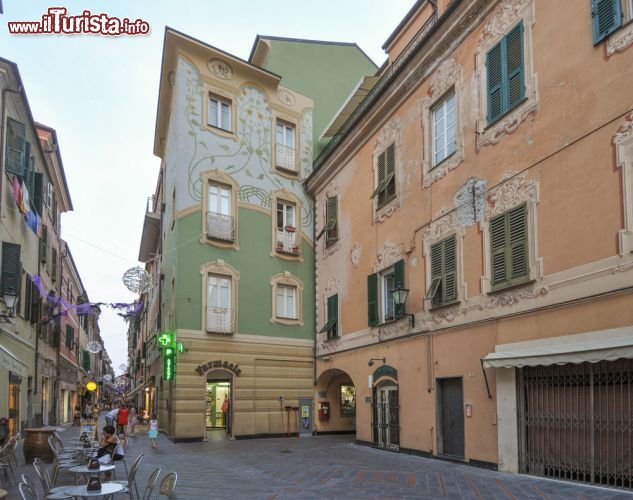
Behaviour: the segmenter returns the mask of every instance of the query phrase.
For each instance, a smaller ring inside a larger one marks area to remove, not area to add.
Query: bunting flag
[[[103,306],[122,311],[117,315],[127,318],[139,315],[143,311],[144,301],[128,303],[84,302],[86,303],[73,304],[69,303],[64,297],[58,296],[52,291],[47,291],[41,279],[38,275],[32,275],[31,279],[39,291],[41,296],[45,297],[51,311],[51,314],[41,320],[43,325],[59,317],[66,317],[73,321],[71,316],[68,315],[68,311],[75,310],[77,314],[97,314],[99,307]]]

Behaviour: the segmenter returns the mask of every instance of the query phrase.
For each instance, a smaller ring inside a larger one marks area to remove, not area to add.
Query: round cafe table
[[[89,469],[87,465],[81,465],[72,467],[68,469],[69,472],[74,473],[78,476],[81,475],[85,475],[98,474],[113,470],[116,468],[116,465],[110,464],[106,465],[100,464],[100,467],[97,469]],[[78,480],[75,482],[79,482]]]
[[[63,493],[74,498],[90,498],[110,495],[122,492],[125,488],[123,484],[110,482],[102,482],[100,490],[88,491],[86,485],[74,486],[70,486],[62,490]]]

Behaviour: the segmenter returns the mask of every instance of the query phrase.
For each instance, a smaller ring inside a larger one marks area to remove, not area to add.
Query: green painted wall
[[[334,44],[301,42],[270,39],[270,52],[264,68],[282,76],[282,84],[314,99],[313,129],[313,149],[315,158],[329,139],[319,141],[319,137],[362,77],[374,74],[378,68],[357,46]]]
[[[272,223],[271,216],[257,210],[238,208],[238,236],[240,250],[224,249],[200,243],[198,239],[202,225],[200,212],[176,220],[179,243],[176,286],[177,292],[176,310],[177,328],[201,330],[201,312],[204,306],[201,295],[202,289],[202,277],[199,271],[202,265],[221,258],[239,271],[237,325],[238,333],[246,334],[311,339],[314,319],[313,294],[313,251],[311,245],[302,240],[303,263],[271,256],[272,246]],[[303,326],[289,326],[271,323],[272,305],[272,289],[270,282],[272,277],[287,270],[303,282]]]

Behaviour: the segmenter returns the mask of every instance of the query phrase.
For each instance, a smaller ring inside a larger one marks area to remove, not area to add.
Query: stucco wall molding
[[[618,232],[619,250],[620,255],[625,255],[633,252],[633,113],[630,113],[613,138],[613,143],[615,147],[616,159],[616,164],[621,170],[623,193],[623,201],[624,227]]]
[[[377,256],[377,263],[373,267],[373,272],[376,273],[395,264],[400,259],[404,258],[404,253],[401,247],[402,245],[397,244],[389,240],[384,240],[382,248],[379,249]]]

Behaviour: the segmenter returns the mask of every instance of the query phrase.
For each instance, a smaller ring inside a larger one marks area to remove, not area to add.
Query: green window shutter
[[[23,315],[25,320],[30,320],[31,300],[31,296],[32,284],[30,276],[26,273],[25,292],[24,308]]]
[[[21,270],[20,254],[21,250],[20,245],[8,242],[2,242],[2,259],[0,277],[0,293],[18,295],[20,294]]]
[[[26,147],[26,132],[25,125],[18,121],[8,118],[7,123],[6,153],[5,160],[7,172],[10,172],[20,176],[24,176],[25,172],[24,168],[26,163],[25,158],[27,154]]]
[[[53,282],[56,282],[57,276],[57,249],[53,247],[52,250],[52,255],[51,260],[52,258],[51,274],[51,278]]]
[[[367,277],[368,295],[368,325],[371,326],[378,324],[378,306],[377,285],[378,281],[377,278],[377,274],[373,273]]]
[[[31,323],[37,323],[40,318],[40,298],[41,296],[38,287],[33,283],[31,283],[31,304],[30,319]]]
[[[74,339],[74,332],[73,328],[69,325],[66,325],[66,347],[71,350],[73,349]]]
[[[523,100],[525,91],[524,86],[523,40],[523,23],[521,22],[511,30],[505,37],[505,63],[506,68],[505,75],[505,85],[506,111],[511,109]]]
[[[328,321],[338,319],[338,294],[336,294],[328,298]]]
[[[504,283],[508,280],[507,237],[507,213],[496,216],[490,220],[491,254],[492,268],[491,277],[493,286]]]
[[[55,348],[59,348],[60,346],[61,328],[57,325],[55,325],[53,331],[53,335],[52,346]]]
[[[431,246],[430,259],[431,257],[431,283],[425,297],[426,300],[431,300],[434,305],[439,304],[441,299],[438,294],[442,280],[442,264],[443,242],[437,242]]]
[[[486,58],[487,80],[487,106],[488,110],[487,123],[491,124],[503,115],[503,72],[502,53],[503,39],[487,52]]]
[[[457,277],[456,252],[456,236],[453,235],[443,241],[444,251],[442,284],[443,282],[443,293],[442,302],[448,302],[453,301],[457,299],[457,285],[456,281]]]
[[[82,367],[85,371],[89,371],[90,369],[90,355],[89,351],[85,350],[82,350]]]
[[[402,258],[394,264],[394,279],[396,286],[400,283],[404,286],[405,284],[405,279],[404,272],[405,266],[405,262]]]
[[[524,204],[509,211],[508,216],[510,252],[510,280],[524,277],[529,274],[528,255],[528,241],[527,218],[527,205]]]
[[[338,239],[338,196],[328,197],[326,201],[326,223],[325,228],[327,241],[332,241]]]
[[[386,165],[385,161],[386,157],[385,151],[378,156],[377,165],[377,181],[376,188],[372,194],[371,199],[379,195],[384,190],[386,178]]]
[[[622,17],[620,0],[591,0],[592,30],[593,42],[594,46],[622,25]]]
[[[48,229],[46,225],[42,225],[42,236],[39,242],[39,247],[40,261],[45,264],[48,259]]]
[[[389,198],[395,195],[395,143],[393,143],[386,149],[386,173],[385,184],[384,188],[386,193],[386,197]]]
[[[35,210],[42,217],[43,211],[44,185],[43,178],[43,174],[38,172],[34,172],[33,177],[33,192],[31,193]]]

